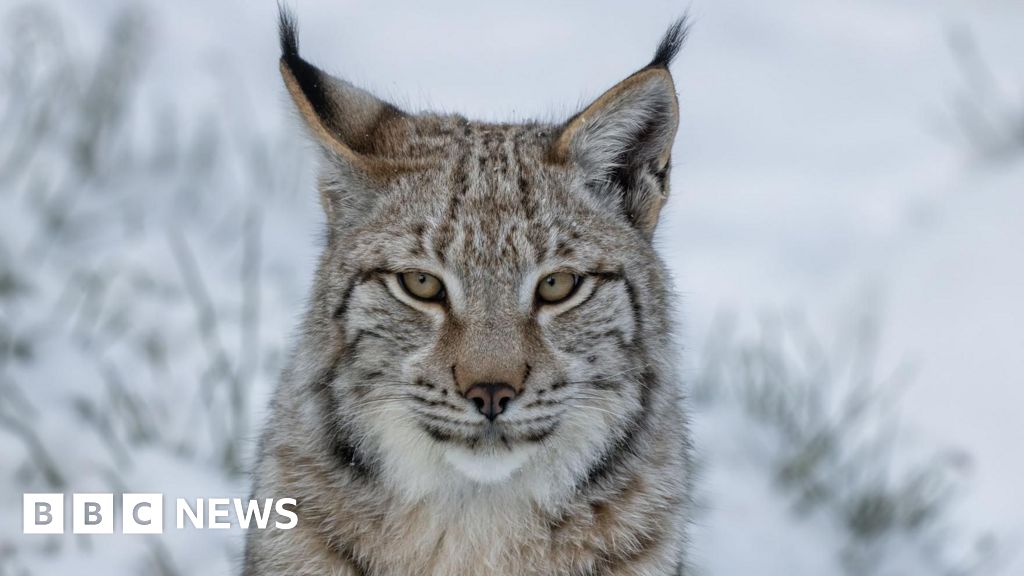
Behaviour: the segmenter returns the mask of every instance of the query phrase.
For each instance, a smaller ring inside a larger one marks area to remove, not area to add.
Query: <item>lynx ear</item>
[[[396,107],[349,83],[331,76],[301,58],[299,54],[295,20],[283,6],[278,17],[281,49],[280,70],[286,86],[300,114],[320,145],[331,157],[334,170],[326,179],[331,182],[333,188],[353,188],[366,187],[374,170],[374,154],[379,129],[389,122],[406,115]],[[333,200],[326,191],[322,199],[329,214]],[[346,180],[359,179],[359,185],[346,185]]]
[[[574,162],[584,173],[588,183],[599,194],[616,204],[637,228],[649,237],[653,233],[661,207],[667,197],[671,150],[678,125],[678,104],[674,84],[668,66],[686,38],[687,29],[685,17],[669,28],[650,64],[613,87],[567,122],[553,143],[552,155],[556,160]]]

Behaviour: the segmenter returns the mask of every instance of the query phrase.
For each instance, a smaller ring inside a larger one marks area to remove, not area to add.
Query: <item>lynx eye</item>
[[[540,282],[537,289],[537,296],[544,303],[551,304],[560,302],[569,298],[575,291],[579,284],[580,277],[574,274],[567,272],[558,272],[544,277]]]
[[[436,277],[430,274],[423,272],[406,272],[397,274],[399,282],[404,290],[411,296],[417,299],[427,301],[439,301],[444,299],[445,295],[445,291],[443,283]]]

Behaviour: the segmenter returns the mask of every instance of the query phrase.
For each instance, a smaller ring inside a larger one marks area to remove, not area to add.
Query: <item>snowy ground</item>
[[[0,308],[0,574],[225,574],[237,561],[241,534],[184,531],[157,538],[20,536],[20,493],[38,491],[162,491],[171,496],[244,495],[248,481],[239,473],[308,285],[320,222],[308,155],[277,75],[274,2],[4,0],[0,13]],[[858,320],[869,316],[879,323],[877,356],[870,359],[882,388],[902,386],[864,427],[884,429],[892,451],[857,463],[891,462],[896,477],[931,457],[952,461],[958,487],[939,519],[918,531],[894,532],[864,548],[882,560],[864,574],[1024,574],[1024,501],[1021,496],[1024,382],[1024,126],[1024,5],[1010,0],[864,2],[720,0],[690,3],[694,34],[675,67],[684,120],[675,152],[674,193],[656,238],[676,276],[688,374],[706,384],[715,330],[736,317],[738,345],[750,344],[771,317],[803,318],[830,360],[847,357]],[[439,108],[486,119],[559,118],[647,61],[666,24],[686,7],[677,2],[603,3],[295,2],[307,58],[410,109]],[[828,505],[802,509],[777,472],[791,445],[768,421],[752,418],[740,384],[695,403],[702,514],[695,525],[694,558],[705,575],[815,576],[851,573],[850,531]],[[104,71],[112,25],[135,7],[120,46],[138,46],[139,66],[119,116],[95,103],[115,81],[70,80],[57,63],[68,53],[71,70]],[[26,67],[41,94],[57,103],[48,129],[34,125],[13,79]],[[12,57],[25,29],[44,47],[30,66]],[[243,415],[226,410],[238,389],[250,390]],[[995,558],[970,571],[978,540]],[[55,28],[38,22],[59,23],[67,50],[52,49]],[[100,145],[93,162],[82,151],[82,134]],[[118,127],[97,133],[90,118]],[[20,158],[25,141],[39,153]]]

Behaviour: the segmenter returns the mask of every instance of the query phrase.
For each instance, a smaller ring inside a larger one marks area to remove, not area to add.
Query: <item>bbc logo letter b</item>
[[[64,517],[63,512],[64,494],[23,494],[23,534],[62,534],[64,530]]]
[[[112,534],[114,529],[113,494],[77,494],[73,495],[73,534]]]

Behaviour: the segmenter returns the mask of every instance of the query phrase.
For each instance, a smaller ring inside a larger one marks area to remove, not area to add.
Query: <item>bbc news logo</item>
[[[253,500],[219,498],[198,498],[193,501],[178,497],[175,501],[175,528],[181,530],[188,524],[197,529],[229,529],[236,525],[244,529],[265,529],[270,526],[287,531],[297,525],[296,500],[292,498]],[[71,499],[71,524],[73,534],[113,534],[115,530],[114,495],[109,493],[74,493]],[[164,530],[164,498],[162,494],[154,493],[139,494],[125,493],[120,498],[121,534],[162,534]],[[34,494],[23,494],[23,534],[61,534],[65,532],[65,494]],[[276,512],[278,518],[271,524],[272,512]]]

